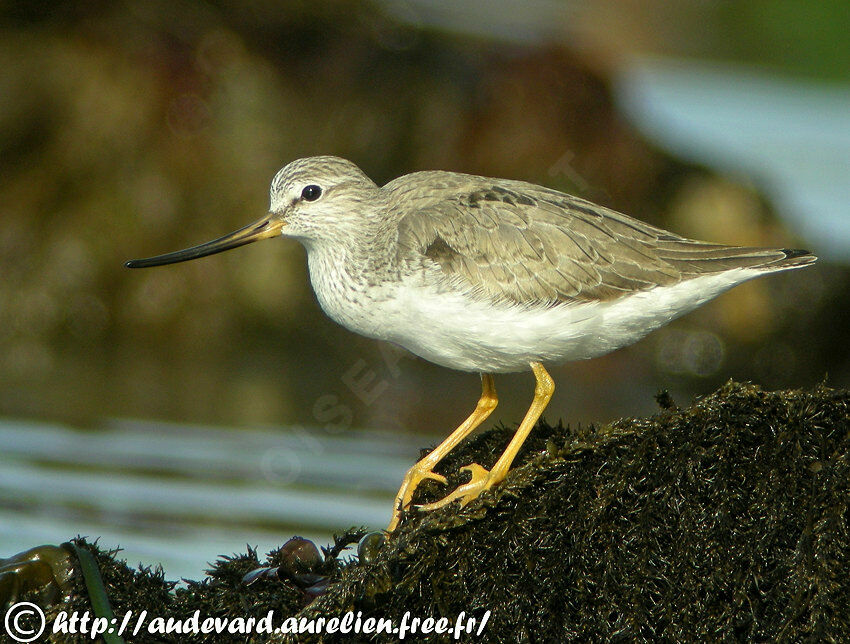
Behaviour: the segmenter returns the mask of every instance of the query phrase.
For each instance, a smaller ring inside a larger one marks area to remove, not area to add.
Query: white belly
[[[422,287],[401,287],[395,297],[376,306],[373,313],[381,324],[366,335],[397,343],[431,362],[459,370],[492,373],[526,371],[530,362],[559,363],[596,357],[631,344],[677,317],[690,311],[735,285],[764,273],[760,271],[744,269],[723,274],[699,277],[673,286],[657,287],[612,301],[531,309],[513,305],[492,306],[457,293],[441,293]]]

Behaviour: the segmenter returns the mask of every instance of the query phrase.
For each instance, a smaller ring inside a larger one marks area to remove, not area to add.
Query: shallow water
[[[247,543],[264,553],[296,534],[327,544],[335,533],[356,525],[378,530],[388,523],[393,497],[404,473],[428,439],[352,430],[336,435],[302,429],[231,429],[120,420],[95,430],[82,430],[61,425],[8,419],[0,422],[0,558],[42,543],[59,543],[79,534],[100,539],[103,547],[121,547],[130,566],[162,564],[168,579],[202,577],[205,566],[219,555],[244,551]]]

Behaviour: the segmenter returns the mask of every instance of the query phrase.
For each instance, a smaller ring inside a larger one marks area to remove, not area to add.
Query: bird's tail
[[[775,252],[775,257],[770,259],[761,265],[756,267],[769,271],[789,270],[809,265],[816,261],[817,257],[808,250],[796,249],[777,249]]]

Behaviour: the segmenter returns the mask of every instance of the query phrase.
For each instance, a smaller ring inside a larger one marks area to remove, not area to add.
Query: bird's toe
[[[429,511],[443,507],[456,500],[460,500],[462,506],[466,505],[476,498],[484,491],[488,489],[497,482],[488,470],[476,463],[471,464],[460,468],[460,471],[468,471],[471,475],[470,481],[460,486],[445,497],[435,502],[430,503],[417,506],[418,510]]]

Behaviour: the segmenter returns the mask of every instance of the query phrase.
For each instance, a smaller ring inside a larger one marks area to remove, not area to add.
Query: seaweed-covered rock
[[[684,410],[662,397],[664,410],[651,418],[621,420],[605,426],[573,429],[539,423],[505,482],[464,508],[453,506],[433,513],[411,513],[397,533],[383,543],[371,538],[368,558],[339,560],[339,548],[328,549],[316,571],[331,581],[317,598],[282,578],[256,578],[247,586],[242,578],[261,564],[254,553],[220,561],[207,579],[175,592],[153,573],[123,570],[140,590],[137,596],[117,577],[121,565],[104,575],[116,614],[155,602],[158,613],[186,619],[196,609],[205,615],[262,616],[273,608],[278,622],[287,616],[328,618],[352,611],[362,617],[401,619],[405,612],[417,617],[489,616],[483,641],[505,642],[622,641],[848,641],[850,629],[850,392],[829,390],[766,392],[755,386],[730,383]],[[472,461],[491,466],[512,434],[501,427],[471,439],[441,465],[453,485],[463,480],[456,469]],[[274,635],[255,638],[277,641],[352,641],[348,635]],[[245,636],[183,636],[168,641],[245,641]],[[446,492],[440,485],[423,485],[416,501],[432,501]],[[278,550],[266,565],[280,566]],[[161,587],[158,595],[147,588],[153,581]],[[71,597],[77,607],[84,598]]]
[[[302,614],[326,615],[349,609],[396,617],[408,610],[423,616],[492,611],[487,629],[489,641],[647,640],[698,641],[740,640],[847,641],[850,630],[850,394],[821,388],[813,392],[765,392],[756,387],[730,383],[686,410],[669,409],[651,418],[620,420],[608,426],[574,430],[540,424],[506,482],[464,509],[453,508],[412,520],[370,566],[345,568],[341,585],[306,608]],[[505,429],[484,433],[443,466],[450,473],[475,458],[487,467],[497,458],[510,433]],[[433,484],[425,500],[439,497],[441,490]]]

